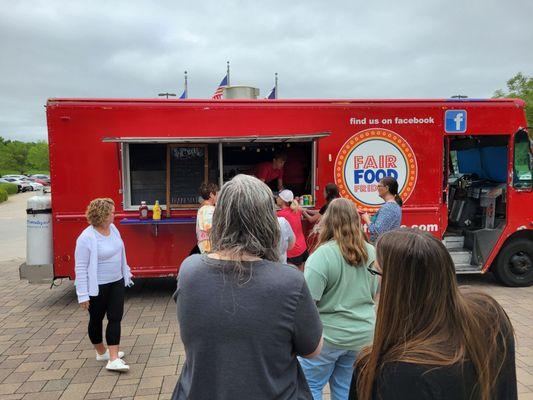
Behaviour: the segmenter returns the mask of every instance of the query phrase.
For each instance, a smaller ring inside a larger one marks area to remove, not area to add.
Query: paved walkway
[[[184,360],[184,353],[176,322],[175,303],[170,299],[176,283],[171,279],[137,280],[135,287],[127,292],[122,330],[121,348],[126,354],[125,359],[131,367],[130,372],[122,374],[106,371],[104,362],[96,362],[94,351],[86,334],[87,326],[87,314],[78,307],[72,282],[64,281],[59,287],[33,286],[19,281],[17,265],[22,259],[0,264],[3,278],[0,283],[0,297],[3,301],[0,307],[0,399],[105,399],[109,398],[138,399],[169,399],[176,382]]]
[[[125,359],[132,369],[127,373],[121,374],[106,371],[104,362],[97,362],[86,332],[88,315],[78,307],[73,282],[67,281],[52,289],[47,286],[33,286],[19,280],[18,265],[24,261],[25,249],[19,244],[26,242],[21,236],[22,229],[17,224],[25,226],[25,213],[20,211],[29,195],[19,195],[12,200],[20,205],[8,212],[6,207],[12,207],[12,203],[0,205],[0,269],[1,273],[0,288],[0,399],[74,400],[79,399],[169,399],[184,361],[184,351],[177,328],[175,306],[171,298],[175,285],[174,279],[137,279],[135,286],[127,291],[122,329],[122,348],[126,353]],[[533,288],[508,288],[496,285],[489,276],[461,277],[461,284],[470,284],[493,295],[505,308],[513,321],[517,338],[517,368],[519,399],[533,400]]]
[[[519,400],[533,400],[533,287],[523,288],[510,288],[501,286],[493,282],[490,276],[469,276],[467,277],[461,277],[460,281],[462,285],[470,285],[476,288],[484,291],[494,297],[504,308],[508,314],[514,326],[516,339],[516,360]]]
[[[177,328],[174,302],[170,298],[175,286],[173,279],[157,279],[137,280],[135,286],[127,292],[122,330],[122,348],[126,353],[125,360],[132,366],[129,373],[119,374],[106,371],[104,362],[97,362],[86,332],[87,314],[80,310],[77,304],[72,282],[66,281],[52,289],[46,286],[33,286],[18,280],[18,265],[22,259],[1,263],[2,279],[0,285],[0,399],[105,399],[109,398],[136,399],[169,399],[184,361],[184,351]],[[533,288],[505,288],[492,283],[489,277],[470,277],[461,281],[476,286],[490,293],[505,307],[513,322],[517,337],[517,362],[520,400],[533,399],[533,295]]]
[[[0,203],[0,262],[18,257],[26,257],[26,203],[27,199],[35,195],[36,192],[28,192],[10,195],[8,201]]]

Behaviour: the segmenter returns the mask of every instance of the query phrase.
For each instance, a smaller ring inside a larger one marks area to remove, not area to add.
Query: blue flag
[[[180,97],[178,98],[181,99],[185,99],[189,98],[187,96],[187,90],[184,90]]]
[[[276,91],[276,87],[273,87],[271,91],[267,98],[268,99],[276,99],[277,97]]]

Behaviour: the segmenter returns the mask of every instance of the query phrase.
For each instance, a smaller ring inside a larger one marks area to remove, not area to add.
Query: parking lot
[[[2,273],[0,286],[0,399],[105,399],[109,398],[136,399],[169,399],[184,361],[184,350],[180,338],[176,321],[175,305],[171,298],[176,282],[172,279],[154,279],[136,280],[135,286],[127,291],[121,346],[126,354],[125,359],[132,369],[127,373],[119,374],[106,371],[104,362],[97,362],[86,332],[87,316],[78,306],[73,283],[65,280],[54,287],[28,284],[19,280],[18,267],[25,259],[25,203],[30,194],[18,194],[0,205],[0,269]],[[495,284],[490,276],[460,277],[461,285],[471,285],[492,295],[503,305],[513,321],[517,338],[517,368],[519,399],[533,399],[533,288],[507,288]]]

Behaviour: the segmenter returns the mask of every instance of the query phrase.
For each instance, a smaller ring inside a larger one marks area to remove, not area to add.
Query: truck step
[[[464,236],[448,236],[444,237],[443,242],[444,243],[446,248],[450,250],[453,249],[462,249],[464,246]]]
[[[472,265],[468,264],[456,264],[455,266],[457,275],[458,274],[479,274],[483,271],[481,266]]]
[[[467,249],[462,248],[454,249],[449,249],[450,254],[455,265],[459,265],[470,264],[472,256],[472,252],[471,251]]]

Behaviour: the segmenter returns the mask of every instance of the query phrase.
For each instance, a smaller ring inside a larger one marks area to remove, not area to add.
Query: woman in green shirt
[[[320,222],[320,230],[317,248],[306,262],[304,275],[312,296],[316,303],[323,326],[324,345],[320,354],[312,359],[299,359],[312,393],[315,400],[322,399],[322,390],[329,380],[332,400],[347,399],[356,355],[361,348],[372,343],[375,320],[375,299],[379,286],[378,277],[367,270],[375,260],[375,248],[366,242],[357,210],[354,204],[346,199],[340,198],[332,201]]]

